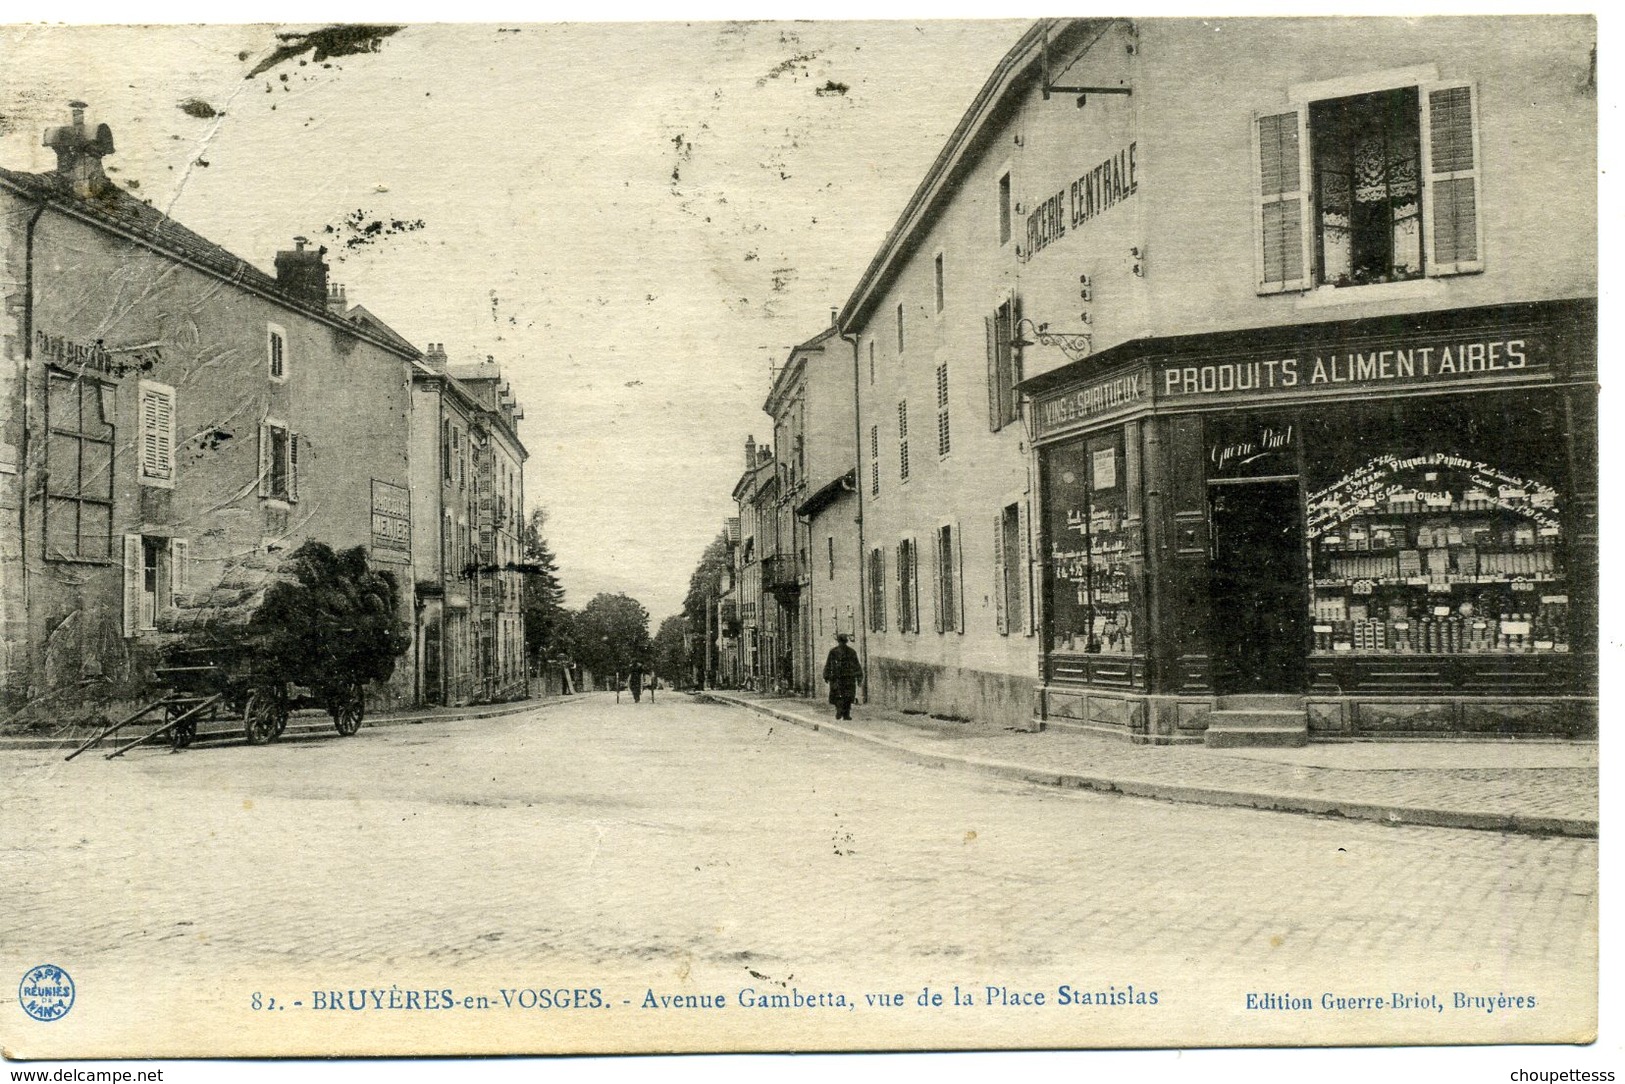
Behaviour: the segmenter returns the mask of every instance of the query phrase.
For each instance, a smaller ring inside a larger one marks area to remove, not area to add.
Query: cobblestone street
[[[504,718],[363,730],[355,739],[320,738],[256,748],[141,749],[119,762],[46,750],[6,753],[1,813],[5,976],[52,959],[81,981],[81,1005],[69,1024],[107,1031],[92,1006],[125,969],[188,980],[217,1023],[240,1008],[257,976],[286,978],[286,998],[328,986],[596,985],[628,1015],[645,994],[739,989],[872,990],[999,986],[1159,989],[1164,1016],[1142,1016],[1131,1041],[1328,1041],[1330,1036],[1444,1039],[1580,1034],[1590,1025],[1597,923],[1596,841],[1380,825],[1064,791],[905,764],[875,749],[665,692],[655,704],[618,703],[602,694]],[[1316,1021],[1343,1031],[1306,1033],[1304,1023],[1240,1012],[1244,993],[1412,990],[1536,995],[1550,1015],[1468,1012]],[[1099,1015],[1000,1017],[941,1034],[940,1044],[1124,1042]],[[537,1048],[715,1047],[698,1016],[663,1016],[654,1032],[568,1032],[537,1033]],[[806,1045],[883,1045],[898,1031],[849,1029],[872,1015],[858,1012],[840,1033],[810,1031]],[[782,1048],[790,1021],[749,1022],[734,1043]],[[247,1044],[254,1049],[308,1049],[321,1030],[303,1023],[296,1034]],[[379,1050],[420,1020],[368,1016]],[[436,1016],[454,1049],[485,1049],[483,1034]],[[186,1034],[148,1022],[147,1041],[186,1047]],[[22,1015],[5,1005],[8,1041]]]

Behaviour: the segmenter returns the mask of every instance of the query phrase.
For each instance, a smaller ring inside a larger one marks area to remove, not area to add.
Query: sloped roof
[[[55,172],[35,174],[0,168],[0,186],[8,187],[33,200],[44,202],[63,212],[131,236],[157,250],[177,257],[229,282],[265,296],[287,308],[327,323],[344,326],[376,344],[387,346],[393,352],[417,356],[418,350],[386,328],[387,335],[361,323],[350,323],[328,311],[325,304],[317,304],[284,290],[276,278],[200,235],[108,180],[94,196],[80,196],[66,178]]]
[[[902,262],[929,226],[938,205],[955,195],[955,180],[973,157],[990,124],[1032,80],[1038,78],[1045,52],[1100,34],[1116,18],[1041,18],[1033,23],[994,68],[920,182],[836,318],[837,328],[848,333],[873,305]]]
[[[421,353],[416,346],[363,306],[359,304],[349,307],[343,316],[349,322],[367,328],[389,341],[400,350],[417,354]]]

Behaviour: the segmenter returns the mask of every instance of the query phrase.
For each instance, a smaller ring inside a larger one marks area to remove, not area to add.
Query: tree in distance
[[[666,618],[661,624],[654,638],[653,648],[655,672],[662,679],[674,686],[685,686],[691,683],[693,671],[689,654],[687,621],[682,614],[674,614]]]
[[[559,577],[556,560],[545,537],[546,509],[538,508],[531,512],[526,522],[522,539],[523,555],[523,593],[521,606],[526,651],[529,658],[543,660],[569,656],[571,649],[569,615],[564,606],[565,591]]]
[[[634,662],[649,666],[651,651],[648,612],[640,603],[623,593],[599,593],[575,615],[572,622],[575,645],[575,660],[595,675],[602,684],[617,674],[626,673]]]

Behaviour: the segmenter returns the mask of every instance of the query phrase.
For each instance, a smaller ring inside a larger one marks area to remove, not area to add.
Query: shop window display
[[[1306,483],[1306,530],[1311,562],[1310,603],[1314,653],[1371,655],[1568,652],[1569,632],[1562,497],[1549,459],[1555,458],[1555,441],[1540,440],[1544,411],[1538,398],[1509,397],[1503,402],[1468,405],[1434,404],[1365,412],[1338,425],[1321,423],[1322,463],[1311,465]],[[1356,424],[1366,428],[1357,443],[1341,439]],[[1333,452],[1339,446],[1358,453],[1358,458]]]
[[[1059,653],[1129,655],[1135,653],[1137,630],[1131,598],[1128,559],[1128,509],[1121,433],[1111,433],[1056,449],[1051,453],[1047,487],[1051,650]]]

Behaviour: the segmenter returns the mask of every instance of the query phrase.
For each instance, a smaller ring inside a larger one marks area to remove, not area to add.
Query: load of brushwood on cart
[[[285,557],[262,553],[230,567],[220,583],[207,591],[181,596],[159,617],[164,663],[157,672],[159,682],[177,690],[180,708],[188,697],[218,696],[221,707],[242,717],[250,743],[273,740],[285,728],[289,711],[305,705],[325,707],[343,736],[359,730],[365,709],[365,686],[388,680],[411,641],[407,624],[400,619],[400,587],[392,572],[370,567],[363,546],[337,552],[322,542],[309,541]],[[195,725],[172,737],[184,745]]]

